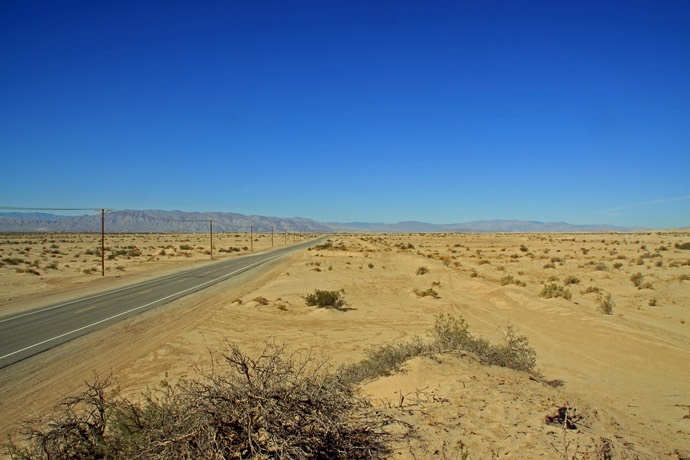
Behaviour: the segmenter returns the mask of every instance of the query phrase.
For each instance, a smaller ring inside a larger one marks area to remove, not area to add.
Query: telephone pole
[[[213,258],[213,226],[212,228],[213,219],[209,219],[210,237],[210,256],[212,260]]]
[[[101,211],[101,256],[102,276],[105,277],[105,246],[104,241],[105,237],[104,224],[104,219],[105,213],[113,210],[111,209],[100,208],[102,209],[96,209],[97,212]]]

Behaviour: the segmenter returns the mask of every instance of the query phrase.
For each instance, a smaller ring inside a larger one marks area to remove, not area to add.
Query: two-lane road
[[[259,254],[247,256],[215,263],[165,276],[146,282],[109,291],[83,298],[43,307],[15,315],[0,318],[0,369],[78,337],[126,318],[180,298],[285,255],[312,246],[321,240],[319,239]]]

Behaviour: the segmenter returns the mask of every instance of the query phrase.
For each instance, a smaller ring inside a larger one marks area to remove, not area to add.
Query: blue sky
[[[10,0],[0,3],[0,206],[224,211],[334,221],[397,222],[407,220],[446,223],[498,218],[666,228],[690,225],[690,1],[418,1],[141,1],[93,2]]]

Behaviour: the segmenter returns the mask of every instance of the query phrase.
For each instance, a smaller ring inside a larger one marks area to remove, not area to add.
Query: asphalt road
[[[215,263],[165,276],[149,281],[57,304],[42,307],[15,315],[0,318],[0,369],[73,339],[127,318],[201,290],[207,287],[287,254],[312,246],[321,240],[313,240],[307,242],[255,255],[251,255]]]

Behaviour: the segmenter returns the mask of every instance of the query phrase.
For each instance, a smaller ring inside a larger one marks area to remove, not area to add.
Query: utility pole
[[[253,252],[253,226],[250,226],[250,252]]]
[[[212,260],[213,258],[213,229],[212,227],[213,219],[209,219],[210,233],[210,254]]]
[[[104,225],[104,219],[105,213],[113,209],[109,209],[102,208],[100,209],[96,209],[97,213],[99,210],[101,213],[101,256],[102,276],[105,277],[105,247],[104,240],[105,236]]]
[[[272,227],[271,236],[271,247],[275,246],[274,245],[274,227]]]

